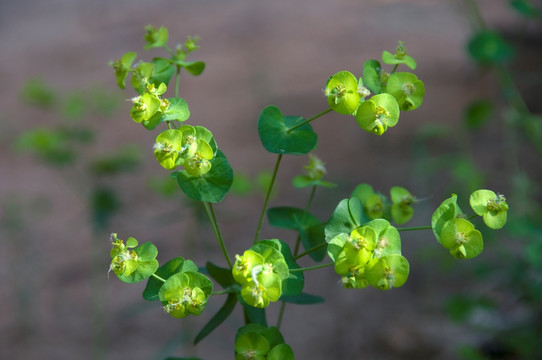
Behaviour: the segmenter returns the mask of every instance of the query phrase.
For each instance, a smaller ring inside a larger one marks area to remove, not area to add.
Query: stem
[[[180,75],[181,67],[180,65],[176,65],[175,83],[175,96],[176,98],[179,97],[179,91]]]
[[[308,201],[305,207],[305,211],[308,211],[313,200],[317,187],[316,185],[313,185]],[[300,245],[301,241],[301,236],[298,232],[298,235],[296,241],[294,253],[293,252],[294,257],[296,256],[299,250]]]
[[[316,115],[311,118],[306,120],[295,126],[287,130],[287,133],[289,133],[294,130],[304,125],[309,123],[314,120],[332,111],[332,109],[330,108]]]
[[[155,274],[150,275],[159,280],[160,280],[160,281],[165,283],[166,281],[166,280],[159,276]]]
[[[391,73],[391,74],[395,73],[395,72],[397,69],[399,65],[400,64],[395,64],[395,65]]]
[[[284,314],[286,305],[286,302],[282,302],[280,308],[276,326],[280,331],[280,328]],[[308,211],[313,200],[317,186],[315,185],[314,185],[311,190],[308,201],[306,205],[305,210]],[[301,237],[300,233],[298,233],[296,241],[294,253],[293,252],[294,259],[298,259],[294,256],[296,256],[299,250],[300,245],[301,241]]]
[[[428,230],[432,229],[432,226],[422,226],[418,227],[413,227],[399,228],[395,228],[399,231],[407,231],[424,230]]]
[[[277,330],[280,330],[280,328],[282,321],[285,309],[286,304],[287,303],[283,301],[280,308],[278,317],[276,326]]]
[[[232,263],[224,242],[217,222],[216,217],[212,203],[203,202],[205,210],[209,219],[212,228],[218,241],[230,269],[234,267]]]
[[[326,242],[324,242],[320,244],[298,255],[294,255],[294,260],[298,260],[298,259],[303,257],[319,249],[328,245]]]
[[[333,266],[335,264],[332,262],[330,263],[322,264],[310,267],[294,269],[290,269],[290,272],[302,272],[312,270]]]
[[[254,240],[254,244],[258,241],[259,235],[260,234],[263,221],[269,200],[279,167],[283,154],[279,154],[277,160],[272,176],[272,178],[268,188],[266,196],[263,207],[258,224]]]
[[[239,288],[229,288],[222,290],[218,291],[214,291],[210,294],[213,295],[220,295],[233,293],[239,291]]]

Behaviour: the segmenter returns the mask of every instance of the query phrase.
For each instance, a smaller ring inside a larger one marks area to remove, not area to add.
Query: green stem
[[[287,303],[283,301],[280,308],[278,317],[276,326],[277,330],[280,330],[285,309],[286,304]]]
[[[238,289],[240,288],[229,288],[222,290],[218,291],[214,291],[210,294],[213,295],[220,295],[234,293],[240,290]]]
[[[160,281],[165,283],[166,281],[166,280],[159,276],[155,274],[150,275],[152,276]]]
[[[307,124],[316,119],[332,111],[332,109],[330,108],[302,122],[287,130],[287,133],[289,133],[294,130],[302,126]]]
[[[284,314],[286,305],[286,302],[282,302],[280,308],[276,326],[280,331],[280,328]],[[308,211],[312,202],[313,201],[317,186],[315,185],[311,188],[311,192],[305,208],[306,211]],[[298,233],[295,246],[294,254],[294,259],[296,259],[295,257],[298,253],[301,241],[301,237],[300,233]]]
[[[209,219],[212,228],[218,241],[224,256],[227,262],[230,269],[234,267],[232,263],[224,242],[217,222],[216,217],[212,203],[203,202],[205,210]]]
[[[395,64],[395,65],[391,73],[391,74],[395,73],[395,72],[397,69],[399,65],[400,64]]]
[[[308,201],[305,207],[305,211],[308,211],[312,203],[317,187],[318,186],[314,185],[311,190]],[[300,245],[301,241],[301,236],[298,232],[298,235],[296,241],[295,247],[293,255],[296,256],[299,250]]]
[[[298,255],[294,255],[294,260],[297,260],[319,249],[328,245],[326,242],[324,242],[320,244]]]
[[[178,98],[179,96],[179,91],[180,75],[181,67],[180,65],[176,65],[175,83],[175,97]]]
[[[330,263],[322,264],[310,267],[294,269],[290,269],[290,272],[302,272],[312,270],[333,266],[335,264],[332,262]]]
[[[432,229],[432,226],[422,226],[418,227],[413,227],[401,228],[397,228],[398,231],[407,231],[424,230],[428,230]]]
[[[264,218],[270,197],[276,177],[280,164],[283,154],[279,154],[277,160],[267,192],[262,210],[260,216],[254,240],[255,244],[258,240],[261,230]]]

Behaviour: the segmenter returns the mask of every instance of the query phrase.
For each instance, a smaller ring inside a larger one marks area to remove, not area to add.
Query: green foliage
[[[468,44],[468,51],[472,58],[478,62],[485,64],[495,64],[510,60],[514,55],[515,53],[510,44],[501,37],[497,32],[489,31],[482,31],[474,35],[470,40]]]
[[[335,186],[322,178],[327,174],[324,162],[311,153],[317,146],[318,138],[310,122],[331,112],[353,117],[363,130],[380,136],[397,125],[401,111],[412,111],[422,105],[425,94],[424,83],[412,72],[395,72],[401,64],[415,70],[416,64],[401,41],[394,55],[384,50],[381,62],[394,67],[390,72],[383,71],[379,61],[372,59],[364,63],[362,77],[357,77],[349,71],[339,71],[327,80],[324,91],[329,108],[310,118],[283,115],[278,106],[270,105],[261,110],[257,125],[259,137],[265,150],[279,155],[274,172],[262,177],[266,195],[254,242],[249,248],[236,255],[233,263],[221,234],[213,205],[223,200],[234,183],[233,171],[225,155],[219,148],[211,131],[201,126],[183,124],[191,117],[186,101],[178,96],[179,76],[182,68],[193,75],[201,75],[206,65],[201,61],[186,61],[187,56],[199,48],[196,37],[191,37],[173,50],[167,45],[169,38],[167,28],[147,26],[144,49],[162,48],[169,56],[135,63],[136,52],[128,52],[112,64],[118,87],[123,88],[131,72],[130,84],[138,95],[132,99],[129,116],[148,130],[164,127],[155,138],[154,155],[161,167],[169,171],[187,197],[202,203],[228,266],[224,267],[209,262],[200,270],[192,261],[177,257],[158,267],[156,247],[148,242],[141,245],[131,237],[125,244],[114,235],[110,269],[123,282],[136,282],[148,279],[143,295],[147,301],[159,300],[168,314],[176,318],[202,314],[211,295],[226,295],[226,299],[197,335],[194,342],[199,343],[231,316],[238,302],[242,305],[245,325],[238,330],[234,346],[236,359],[294,359],[293,350],[284,341],[279,329],[285,304],[308,305],[322,303],[323,297],[304,293],[305,272],[332,266],[346,289],[362,289],[371,286],[380,290],[388,290],[405,285],[410,271],[409,261],[402,255],[401,230],[432,229],[437,240],[456,258],[467,259],[479,255],[483,248],[482,235],[459,209],[455,195],[444,201],[433,213],[430,226],[415,228],[396,228],[390,222],[400,225],[412,220],[417,199],[407,189],[397,186],[391,187],[389,197],[376,191],[368,184],[358,184],[350,197],[340,201],[326,222],[321,221],[309,211],[317,189]],[[282,155],[309,155],[309,163],[304,168],[304,173],[295,177],[292,182],[295,188],[312,188],[306,207],[282,206],[268,208],[268,202],[276,190],[275,182]],[[471,204],[476,216],[481,216],[489,228],[498,229],[505,225],[508,206],[503,196],[487,190],[478,190],[471,195]],[[265,214],[271,226],[296,231],[295,247],[280,239],[258,240]],[[105,174],[123,166],[130,167],[129,154],[96,162],[93,168],[96,174]],[[276,302],[282,303],[277,327],[268,327],[265,308]],[[296,261],[307,255],[315,261],[322,261],[327,253],[332,262],[301,268]],[[246,193],[250,190],[250,180],[237,174],[234,188]],[[488,55],[490,46],[485,44],[484,52],[475,55],[481,59],[499,61],[503,58],[499,52]],[[473,109],[471,122],[478,124],[488,111]],[[54,148],[56,140],[42,140],[44,148]],[[213,292],[214,282],[223,289]],[[173,90],[173,96],[165,96]]]
[[[258,122],[258,131],[262,144],[266,150],[272,153],[298,155],[305,154],[313,150],[317,142],[317,135],[309,124],[305,124],[297,128],[294,128],[304,122],[303,118],[290,116],[284,117],[278,107],[274,106],[267,106],[261,113]]]

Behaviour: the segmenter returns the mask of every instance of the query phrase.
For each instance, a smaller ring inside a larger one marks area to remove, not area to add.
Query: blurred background
[[[192,113],[188,123],[209,127],[234,170],[237,185],[215,210],[230,254],[241,253],[251,245],[263,199],[262,185],[267,182],[277,157],[263,150],[257,134],[257,119],[264,106],[276,104],[284,114],[309,117],[328,108],[322,91],[329,76],[344,69],[360,77],[365,60],[379,59],[383,50],[393,51],[401,39],[419,65],[415,72],[425,84],[426,94],[422,108],[402,114],[399,124],[380,138],[362,131],[351,117],[331,114],[312,123],[320,141],[315,153],[327,164],[327,180],[340,185],[333,189],[317,191],[311,211],[325,222],[339,201],[347,197],[358,183],[368,183],[384,194],[394,185],[404,186],[423,201],[417,204],[411,226],[429,225],[432,211],[452,193],[458,193],[463,210],[468,212],[468,197],[473,190],[484,187],[506,195],[510,208],[508,225],[501,232],[492,231],[477,223],[485,238],[485,253],[471,261],[457,261],[435,241],[431,231],[403,233],[403,253],[412,265],[409,279],[403,287],[388,292],[342,289],[332,268],[306,274],[305,291],[326,298],[326,303],[310,306],[288,305],[281,331],[299,359],[542,359],[539,341],[542,335],[542,221],[540,184],[542,180],[542,70],[541,1],[317,0],[259,2],[251,1],[29,0],[0,2],[0,242],[0,359],[163,359],[169,356],[232,359],[235,331],[243,322],[240,309],[197,347],[192,346],[193,338],[224,302],[220,296],[212,297],[203,315],[179,320],[169,316],[155,303],[147,303],[140,297],[145,283],[128,285],[109,275],[109,233],[156,243],[160,264],[178,255],[193,260],[201,267],[209,260],[225,266],[221,253],[200,205],[189,200],[153,157],[152,146],[156,135],[130,120],[128,100],[136,93],[118,89],[109,62],[132,50],[147,61],[164,54],[159,50],[143,51],[145,25],[168,27],[170,47],[185,41],[187,35],[199,35],[201,48],[188,59],[205,61],[207,66],[202,76],[181,75],[180,96],[186,100]],[[310,193],[292,187],[291,179],[302,172],[307,156],[284,158],[278,177],[278,189],[269,206],[303,206]],[[262,237],[294,242],[297,234],[263,225]],[[279,306],[270,307],[268,320],[273,325]],[[314,264],[304,257],[302,267]]]

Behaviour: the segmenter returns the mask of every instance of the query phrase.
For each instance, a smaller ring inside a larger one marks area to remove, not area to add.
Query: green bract
[[[152,63],[142,62],[136,67],[132,70],[131,84],[134,89],[140,94],[144,93],[147,87],[150,78],[153,72],[153,67],[154,67]]]
[[[325,165],[319,158],[312,154],[309,154],[309,164],[305,166],[305,175],[299,175],[294,178],[292,182],[294,186],[298,188],[302,188],[310,186],[318,186],[333,187],[336,185],[326,181],[320,179],[327,173]]]
[[[294,355],[289,345],[285,344],[283,337],[279,330],[275,327],[266,327],[257,323],[252,323],[240,328],[237,332],[235,342],[235,347],[236,359],[240,359],[244,360],[251,359],[264,359],[287,360],[294,360]]]
[[[424,83],[420,80],[418,80],[417,76],[413,74],[405,72],[397,72],[399,73],[394,73],[389,76],[386,87],[386,92],[392,95],[397,101],[401,111],[407,111],[417,109],[422,104],[425,92]]]
[[[157,47],[161,47],[167,44],[168,38],[168,31],[166,27],[161,27],[157,29],[151,25],[145,26],[146,33],[144,37],[146,44],[144,47],[145,50],[149,50],[150,48]]]
[[[489,228],[496,229],[500,229],[505,225],[507,218],[508,205],[506,202],[505,195],[497,194],[490,190],[478,190],[470,195],[470,205],[475,213],[483,217],[484,222]]]
[[[335,111],[341,114],[349,115],[354,113],[359,105],[360,97],[358,90],[358,82],[355,76],[351,73],[347,71],[342,71],[335,74],[329,78],[324,91],[328,101],[329,106]]]
[[[145,93],[140,96],[136,97],[132,99],[133,104],[130,110],[130,116],[135,122],[140,123],[145,120],[149,120],[160,108],[162,103],[159,97],[150,93]]]
[[[400,255],[391,255],[376,259],[375,259],[368,265],[365,271],[365,276],[368,280],[369,284],[381,290],[388,290],[394,287],[401,287],[406,281],[409,274],[409,264],[406,258]]]
[[[388,127],[392,127],[396,125],[398,121],[400,112],[398,103],[392,95],[385,93],[377,95],[362,103],[361,103],[355,115],[356,120],[361,128],[376,135],[381,135],[386,131]]]
[[[166,169],[171,170],[175,168],[179,153],[182,149],[182,132],[177,129],[170,129],[163,132],[157,136],[154,147],[154,154],[159,163]]]
[[[458,259],[469,259],[477,256],[483,251],[483,241],[481,233],[477,230],[475,230],[474,225],[465,219],[459,218],[454,218],[445,223],[440,234],[441,243],[445,248],[449,249],[451,254]]]
[[[414,210],[411,205],[415,202],[415,198],[411,195],[409,191],[401,187],[395,186],[390,191],[390,195],[392,203],[391,211],[391,215],[395,223],[399,224],[403,224],[409,221],[412,217],[414,213]]]
[[[371,268],[377,264],[383,264],[378,259],[390,258],[395,259],[395,256],[401,256],[401,245],[399,233],[387,220],[381,219],[376,219],[359,228],[354,229],[349,235],[344,233],[338,234],[329,242],[328,249],[328,253],[330,257],[335,263],[335,270],[341,277],[341,282],[345,288],[352,288],[361,289],[371,285],[385,290],[386,289],[382,284],[378,285],[379,280],[371,282],[367,277],[369,269],[372,269],[374,277],[374,273],[381,270]],[[401,286],[407,278],[398,276],[400,281],[397,284],[387,283],[389,288],[393,286]],[[404,275],[404,271],[398,271]]]
[[[268,306],[270,301],[278,301],[282,293],[282,282],[289,277],[288,266],[281,252],[266,243],[261,242],[254,245],[251,249],[244,252],[243,256],[236,255],[236,261],[232,270],[232,273],[235,280],[242,285],[241,294],[242,298],[248,305],[259,308],[264,308]]]
[[[120,60],[110,62],[109,66],[113,66],[115,73],[117,84],[121,89],[125,89],[125,81],[129,71],[131,71],[131,66],[134,60],[137,56],[135,52],[128,52],[123,55]]]
[[[147,242],[139,246],[137,240],[130,237],[125,244],[117,238],[117,234],[111,234],[113,247],[110,253],[111,261],[109,270],[114,272],[121,281],[128,283],[135,283],[144,280],[152,275],[158,267],[158,263],[156,257],[158,252],[155,246],[151,243]]]
[[[202,312],[212,291],[213,285],[211,281],[204,275],[198,272],[188,271],[175,274],[169,277],[159,290],[159,298],[163,305],[165,310],[172,316],[178,318],[182,318],[192,314],[197,316]]]
[[[444,225],[447,221],[455,218],[463,214],[457,203],[457,195],[454,194],[449,198],[442,202],[438,208],[434,212],[431,219],[432,229],[435,236],[438,242],[441,243],[440,235]]]
[[[383,51],[382,57],[382,61],[387,64],[391,64],[393,65],[400,64],[404,64],[412,69],[416,69],[416,63],[414,59],[408,55],[404,42],[400,41],[395,54],[391,54],[391,53],[387,51]]]

